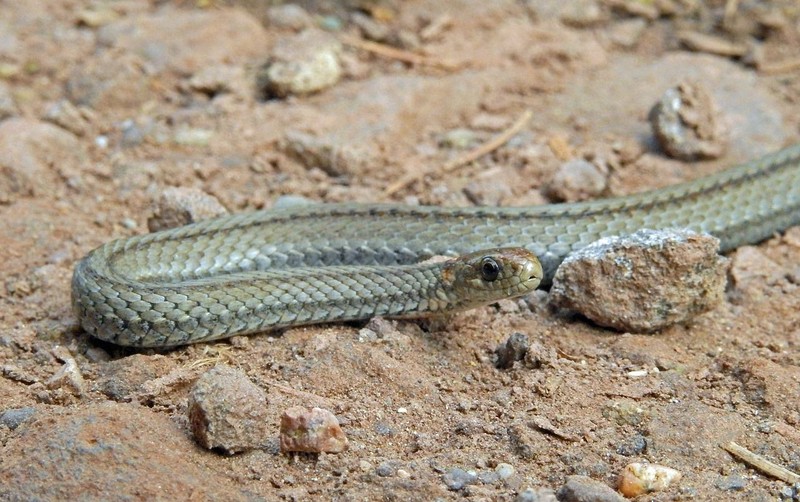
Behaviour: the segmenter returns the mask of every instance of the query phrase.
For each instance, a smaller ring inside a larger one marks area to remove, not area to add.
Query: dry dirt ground
[[[286,193],[321,201],[381,201],[451,205],[548,203],[546,185],[564,160],[583,157],[606,169],[605,196],[645,190],[700,176],[800,140],[798,7],[795,2],[588,1],[306,2],[306,15],[267,14],[267,3],[122,0],[26,2],[0,0],[0,435],[0,500],[215,500],[401,499],[548,500],[546,491],[524,493],[527,488],[558,490],[573,473],[615,488],[621,468],[633,461],[657,462],[682,472],[681,482],[645,499],[757,500],[798,499],[798,488],[763,475],[731,457],[719,446],[732,440],[797,473],[800,467],[800,228],[734,254],[726,302],[690,323],[650,335],[623,334],[552,313],[543,294],[467,312],[435,326],[404,320],[377,336],[359,323],[312,327],[160,352],[127,350],[96,341],[82,332],[70,307],[72,266],[87,252],[108,240],[146,232],[153,201],[166,186],[193,187],[215,196],[233,213],[267,207]],[[204,450],[192,441],[186,418],[188,388],[199,375],[219,362],[240,368],[267,393],[274,433],[261,448],[232,456]],[[278,46],[306,28],[362,40],[367,36],[430,58],[413,64],[344,43],[340,56],[344,70],[340,81],[314,95],[279,98],[259,87],[264,66]],[[729,146],[719,160],[689,163],[669,159],[654,145],[647,112],[666,89],[688,78],[709,88],[731,131]],[[321,406],[335,412],[351,444],[342,454],[282,455],[276,448],[280,413],[293,405]],[[435,171],[511,125],[527,109],[534,118],[499,150],[449,174]],[[495,367],[495,347],[517,331],[530,337],[532,355],[507,370]],[[384,190],[403,174],[433,169],[423,180],[387,197]],[[83,382],[58,375],[71,358]]]

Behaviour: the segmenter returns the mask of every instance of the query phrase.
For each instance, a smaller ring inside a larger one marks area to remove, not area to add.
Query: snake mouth
[[[519,275],[520,282],[519,287],[520,294],[525,294],[534,290],[539,286],[543,278],[543,270],[541,265],[538,260],[526,262],[523,268],[520,270]]]

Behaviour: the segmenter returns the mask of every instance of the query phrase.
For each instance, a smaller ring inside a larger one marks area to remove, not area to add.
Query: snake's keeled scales
[[[712,176],[659,190],[624,197],[579,203],[520,208],[453,208],[376,205],[314,205],[228,216],[166,231],[115,241],[96,249],[76,266],[73,281],[73,302],[84,328],[99,338],[126,345],[165,346],[195,342],[279,326],[381,315],[404,315],[428,291],[431,271],[424,266],[404,268],[388,277],[379,265],[413,265],[434,255],[457,255],[495,247],[523,247],[538,255],[544,270],[544,283],[548,283],[565,255],[604,236],[630,233],[640,229],[686,228],[710,233],[720,238],[722,251],[762,240],[800,221],[800,144]],[[255,328],[233,315],[226,315],[232,311],[230,307],[263,308],[264,304],[275,307]],[[336,294],[349,296],[345,306],[330,309],[330,314],[316,319],[317,302],[329,302]],[[321,286],[309,282],[307,273],[323,275],[331,283]],[[160,318],[166,321],[164,332],[155,332],[151,326]],[[391,305],[374,299],[385,294],[392,298]]]

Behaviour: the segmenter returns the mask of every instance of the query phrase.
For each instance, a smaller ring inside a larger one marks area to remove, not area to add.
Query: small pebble
[[[674,469],[664,466],[656,464],[638,463],[631,463],[624,468],[619,479],[619,490],[625,497],[632,498],[647,493],[666,490],[671,485],[678,482],[681,478],[681,473]]]
[[[106,5],[94,5],[89,8],[82,9],[77,13],[76,18],[77,22],[82,25],[93,28],[97,28],[108,24],[118,19],[119,15],[114,9]]]
[[[468,471],[458,468],[454,468],[449,470],[441,477],[447,488],[453,491],[457,491],[462,489],[469,485],[474,484],[478,481],[477,473],[473,471]]]
[[[497,483],[501,479],[498,473],[494,471],[483,471],[478,473],[477,477],[479,482],[483,484],[488,485]]]
[[[107,362],[111,360],[111,356],[108,352],[101,348],[97,347],[90,347],[85,351],[84,355],[88,361],[94,363]]]
[[[684,82],[675,87],[668,89],[650,112],[651,127],[660,145],[666,153],[672,157],[683,160],[691,160],[717,158],[723,154],[728,144],[728,130],[721,115],[708,90],[702,84],[691,82]]]
[[[538,342],[533,342],[526,352],[523,360],[526,367],[532,369],[538,369],[545,366],[555,367],[559,359],[555,349],[551,347],[546,347]]]
[[[240,95],[245,95],[248,91],[247,87],[248,82],[245,76],[245,71],[241,66],[225,65],[213,65],[215,66],[205,67],[196,73],[189,79],[188,84],[191,90],[211,96],[214,96],[225,93],[234,93]]]
[[[597,166],[583,159],[574,159],[561,164],[552,181],[544,188],[547,195],[557,201],[575,201],[584,200],[596,197],[606,188],[607,182],[606,176]]]
[[[391,477],[396,474],[396,470],[394,466],[393,466],[391,462],[383,462],[379,464],[375,471],[378,476],[383,477]]]
[[[586,476],[578,475],[573,475],[568,477],[566,482],[557,492],[557,497],[560,502],[621,502],[626,500],[610,487],[600,482]]]
[[[183,129],[180,129],[175,133],[174,138],[175,143],[180,145],[195,146],[206,146],[214,135],[214,131],[206,129],[196,128],[187,128]]]
[[[495,468],[495,470],[501,479],[505,480],[509,478],[515,474],[515,469],[512,465],[505,463],[499,463]]]
[[[600,325],[634,333],[652,332],[677,323],[682,323],[711,310],[721,303],[725,294],[727,260],[717,254],[719,240],[711,236],[683,230],[643,230],[627,236],[604,238],[568,256],[557,270],[551,290],[550,301],[553,306],[580,313]]]
[[[188,402],[188,417],[191,430],[198,444],[208,449],[216,448],[231,454],[259,447],[265,444],[270,434],[267,417],[267,399],[263,391],[251,382],[247,375],[240,370],[224,365],[220,365],[204,373],[196,382],[190,392]]]
[[[272,205],[272,209],[283,209],[301,206],[306,206],[316,204],[318,204],[318,202],[303,196],[293,195],[280,195]]]
[[[497,347],[496,352],[497,358],[496,367],[502,369],[507,369],[513,367],[514,362],[523,360],[530,345],[527,335],[520,333],[514,333],[503,343]]]
[[[394,464],[396,463],[389,461],[381,462],[375,469],[375,474],[383,478],[388,478],[394,476],[397,472],[397,468]]]
[[[557,502],[558,500],[555,492],[549,488],[526,488],[525,490],[518,493],[515,502]]]
[[[216,198],[198,189],[181,187],[168,187],[163,190],[155,205],[154,213],[148,220],[148,227],[151,232],[177,227],[222,215],[227,214],[227,211]]]
[[[382,436],[391,436],[395,434],[395,431],[388,424],[381,422],[375,423],[374,429],[376,433]]]
[[[619,454],[625,456],[634,456],[643,454],[647,448],[647,441],[645,437],[639,434],[637,434],[617,446],[616,451]]]
[[[396,473],[399,478],[405,479],[409,479],[412,475],[407,471],[403,469],[398,469]]]
[[[335,416],[328,410],[317,408],[294,407],[285,411],[281,416],[280,433],[281,452],[305,452],[318,453],[322,452],[337,453],[344,451],[348,445],[348,441]]]
[[[563,3],[564,8],[560,16],[561,21],[568,25],[580,28],[585,28],[597,25],[603,23],[608,19],[609,15],[597,1],[593,0],[575,0],[577,1]]]
[[[36,411],[34,407],[24,407],[22,408],[15,408],[7,409],[1,412],[0,413],[0,424],[11,430],[14,430],[34,415]]]
[[[76,362],[71,356],[64,359],[64,364],[44,385],[49,389],[63,389],[75,396],[82,396],[85,392],[85,381]]]
[[[635,46],[648,25],[647,21],[641,18],[633,18],[631,19],[626,19],[616,22],[611,26],[609,35],[612,42],[621,47],[626,48],[631,48]]]
[[[476,133],[470,129],[458,128],[446,132],[440,140],[440,146],[447,148],[460,149],[466,149],[476,141]]]
[[[296,31],[313,26],[313,20],[310,14],[299,5],[292,3],[271,7],[267,10],[266,17],[269,25],[278,28],[292,29]]]
[[[314,29],[306,29],[301,33],[279,40],[268,63],[259,75],[259,85],[267,96],[273,96],[281,98],[291,95],[306,95],[318,92],[336,84],[342,76],[342,70],[339,58],[341,44],[336,38],[326,32]]]
[[[747,481],[741,476],[737,474],[732,474],[727,476],[721,477],[715,482],[715,486],[721,490],[728,491],[740,491],[744,489],[747,485]]]
[[[120,130],[122,134],[120,141],[120,145],[126,147],[132,147],[137,146],[144,142],[146,136],[146,132],[144,128],[134,120],[129,119],[124,121],[120,124]]]

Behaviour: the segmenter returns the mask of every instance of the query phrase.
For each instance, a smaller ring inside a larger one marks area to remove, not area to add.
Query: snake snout
[[[543,269],[539,260],[532,254],[530,259],[526,260],[520,274],[522,280],[526,283],[531,283],[531,289],[535,289],[540,283],[543,278]]]

